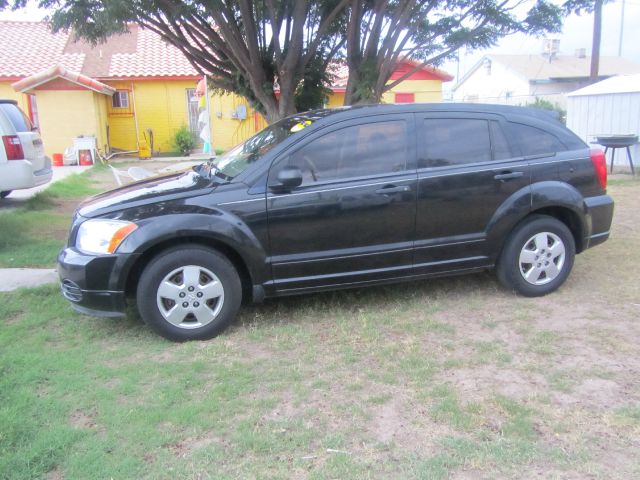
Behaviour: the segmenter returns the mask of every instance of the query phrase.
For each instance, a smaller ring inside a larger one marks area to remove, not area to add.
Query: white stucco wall
[[[461,102],[494,103],[517,105],[528,102],[529,90],[529,85],[527,81],[502,65],[496,62],[492,62],[490,74],[485,67],[481,66],[474,71],[464,82],[459,85],[453,93],[453,100]]]
[[[453,100],[461,102],[492,103],[515,105],[522,105],[533,102],[537,98],[549,100],[562,108],[566,108],[566,98],[565,94],[583,87],[585,83],[575,82],[562,82],[532,83],[500,63],[492,61],[490,75],[483,64],[478,68],[453,91]]]

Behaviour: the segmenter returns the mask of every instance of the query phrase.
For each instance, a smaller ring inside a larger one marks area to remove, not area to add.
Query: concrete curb
[[[58,275],[56,269],[42,269],[20,268],[5,268],[0,270],[0,292],[8,292],[25,287],[35,287],[46,284],[59,282]]]

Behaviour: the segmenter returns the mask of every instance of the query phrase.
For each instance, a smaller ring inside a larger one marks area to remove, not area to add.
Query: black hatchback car
[[[233,320],[242,301],[325,290],[386,283],[496,268],[499,280],[508,288],[527,296],[544,295],[557,289],[569,275],[576,254],[608,239],[614,203],[606,193],[606,159],[545,112],[515,107],[465,104],[414,104],[357,107],[307,112],[276,122],[223,156],[186,173],[148,179],[93,197],[80,206],[74,217],[68,245],[58,256],[63,295],[82,313],[103,316],[122,316],[128,301],[135,298],[142,319],[162,336],[179,341],[214,337]]]

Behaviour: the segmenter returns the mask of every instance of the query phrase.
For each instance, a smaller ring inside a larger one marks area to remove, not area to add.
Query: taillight
[[[4,145],[8,160],[20,160],[24,159],[24,153],[19,137],[15,135],[11,135],[7,136],[2,136],[3,143]]]
[[[594,168],[597,179],[599,184],[602,189],[606,189],[607,183],[607,175],[606,158],[604,153],[599,149],[591,149],[590,155]]]

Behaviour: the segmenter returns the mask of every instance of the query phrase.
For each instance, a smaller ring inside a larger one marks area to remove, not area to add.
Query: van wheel
[[[499,280],[505,287],[513,290],[525,296],[532,297],[545,295],[555,290],[565,282],[573,266],[575,254],[575,242],[572,234],[565,224],[552,217],[541,215],[534,215],[514,229],[507,241],[498,262],[497,271]]]
[[[2,198],[2,199],[7,197],[12,191],[3,191],[1,192],[0,193],[0,198]]]
[[[153,329],[165,338],[175,341],[200,340],[212,338],[224,330],[236,317],[242,298],[241,282],[237,271],[228,259],[216,251],[194,245],[173,248],[154,258],[143,271],[139,281],[136,295],[138,308],[142,319]]]

